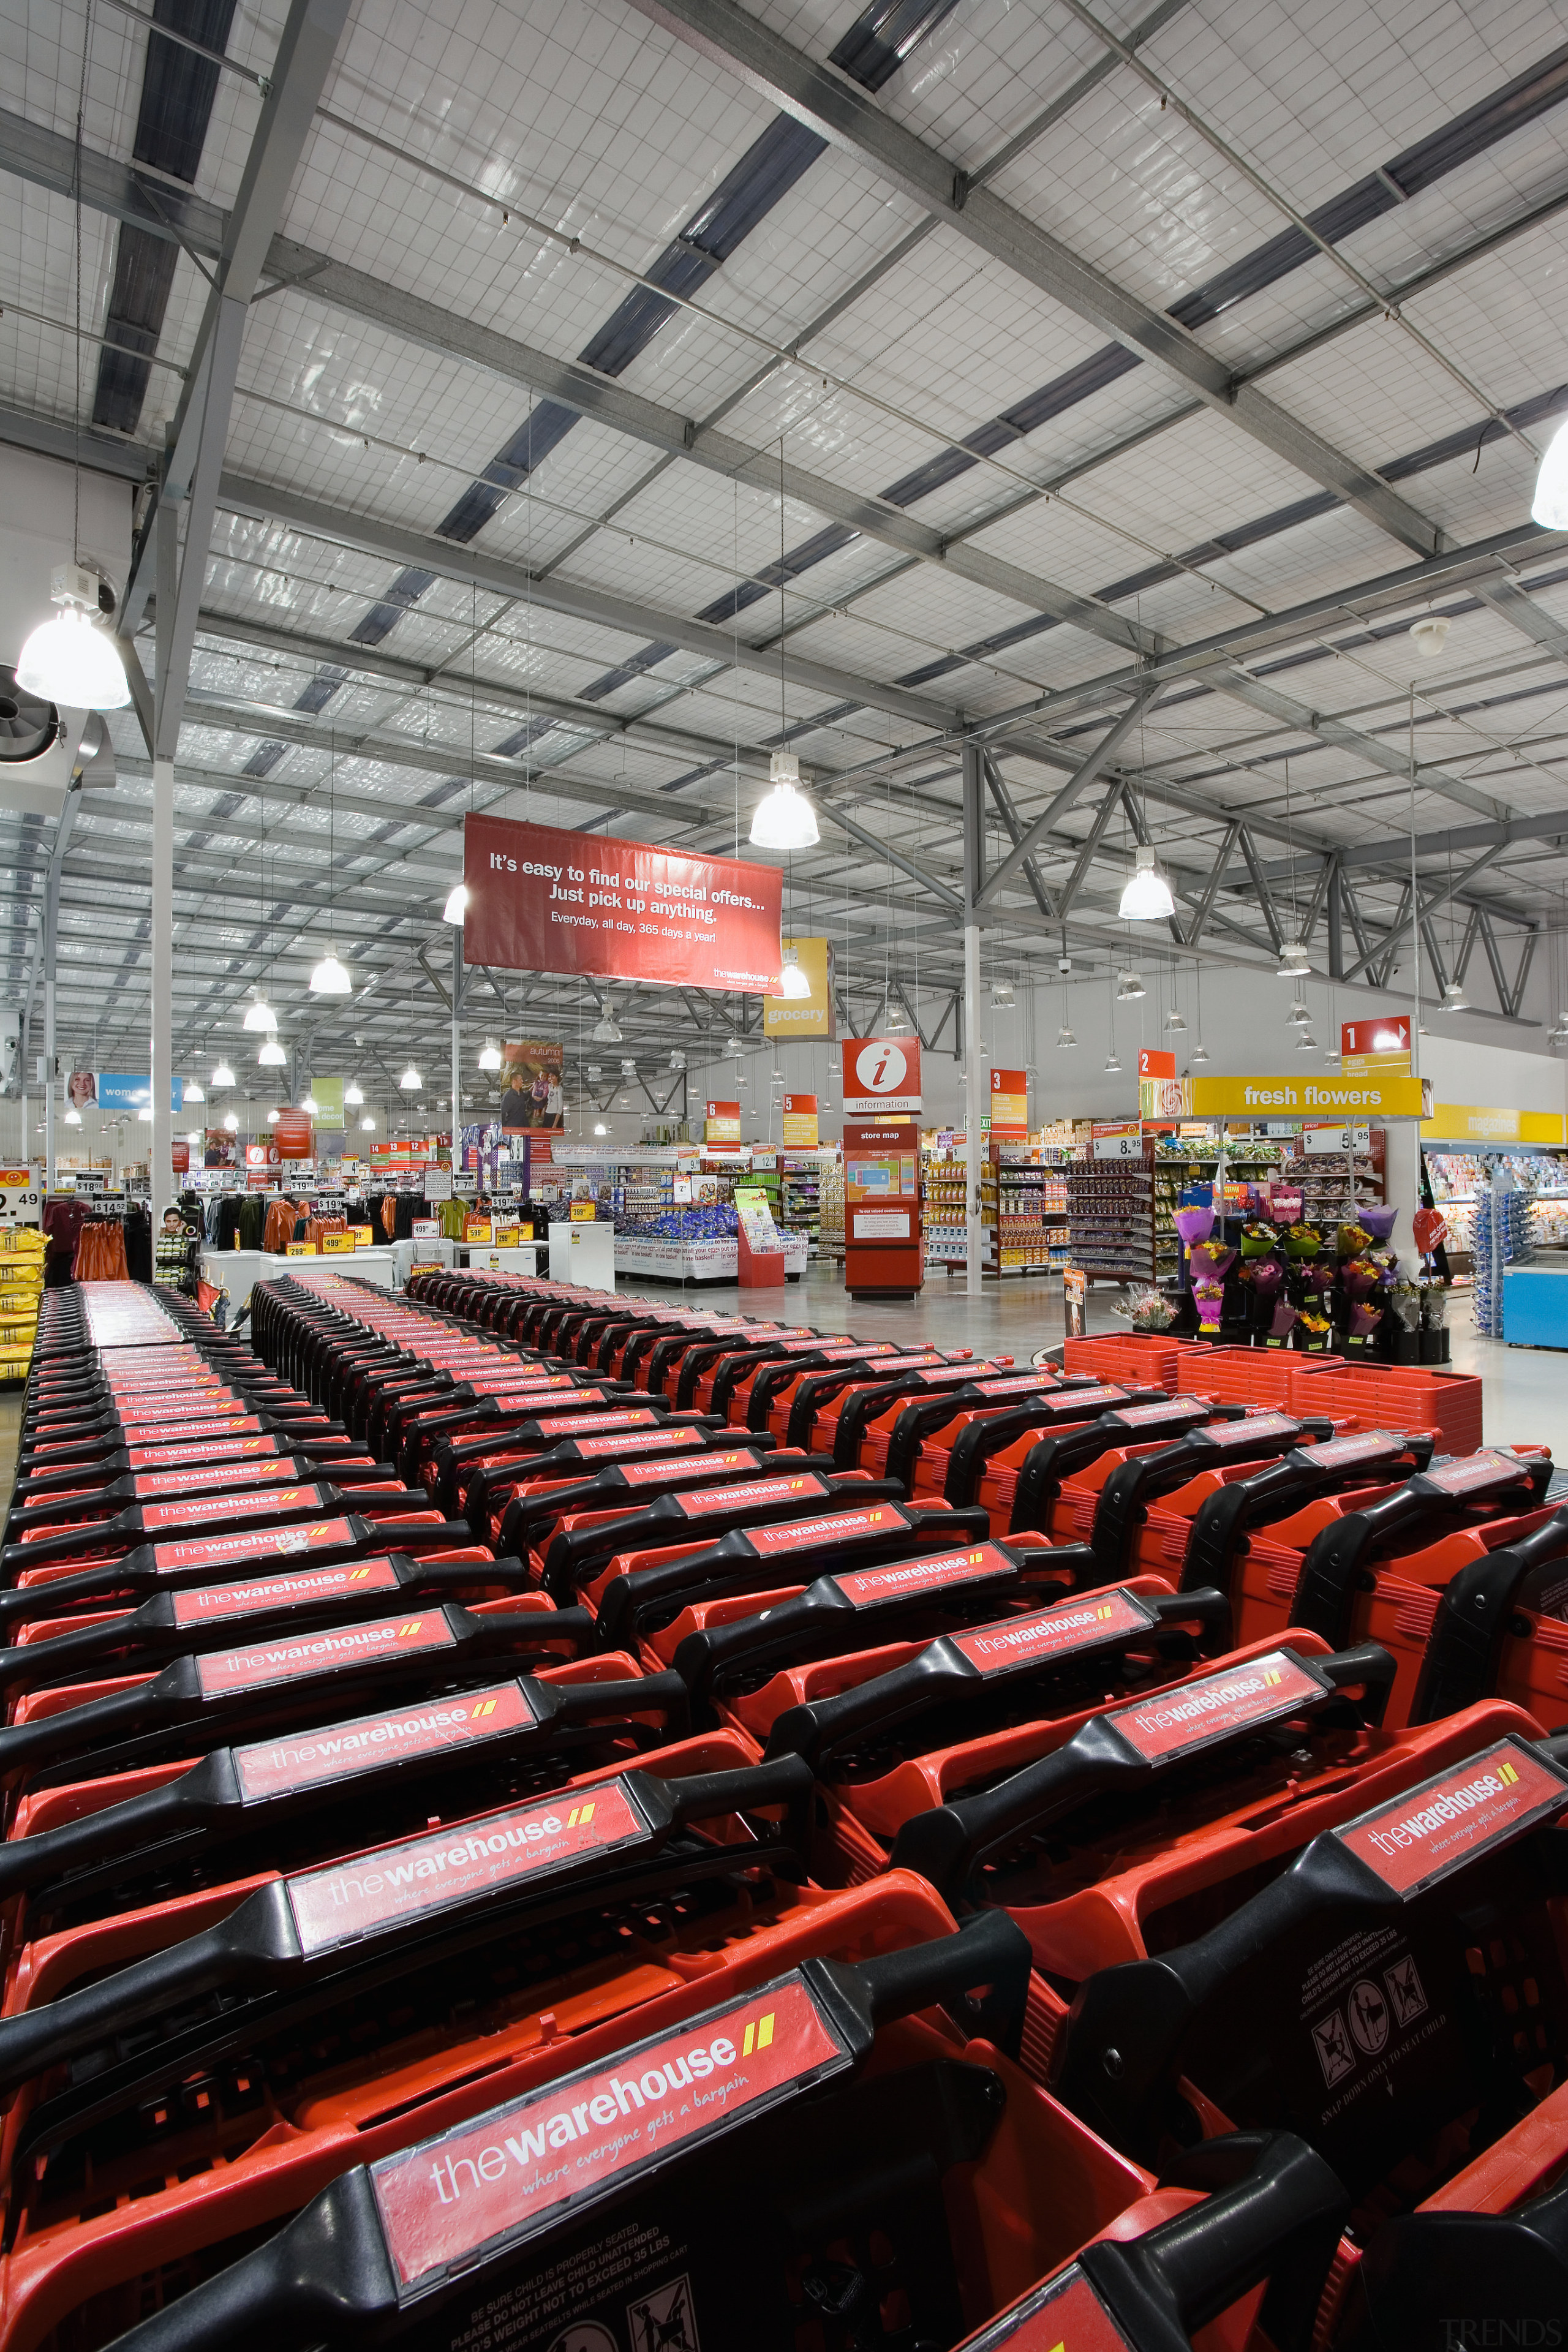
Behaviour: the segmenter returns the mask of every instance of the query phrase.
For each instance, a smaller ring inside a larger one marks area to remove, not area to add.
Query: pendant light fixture
[[[889,1036],[902,1036],[909,1031],[910,1024],[907,1013],[901,1004],[889,1001],[886,1007],[882,1034]]]
[[[226,1057],[221,1055],[211,1074],[208,1086],[216,1090],[233,1087],[236,1083],[235,1075]]]
[[[362,1118],[360,1123],[361,1131],[367,1133],[374,1132],[377,1125],[376,1119],[373,1114],[366,1112]]]
[[[1298,999],[1292,1003],[1287,1017],[1288,1025],[1301,1028],[1310,1026],[1310,1010],[1304,1002]]]
[[[182,1102],[184,1106],[203,1103],[205,1099],[205,1094],[197,1078],[186,1078],[183,1083]]]
[[[502,1057],[497,1045],[487,1036],[479,1057],[479,1067],[485,1072],[499,1072],[502,1066]]]
[[[313,1095],[313,1091],[308,1091],[300,1102],[299,1108],[313,1118],[319,1115],[320,1107]]]
[[[222,1123],[225,1131],[233,1134],[237,1134],[239,1127],[239,1122],[237,1115],[232,1111],[226,1115]]]
[[[276,1031],[277,1025],[276,1014],[267,1001],[264,989],[258,984],[253,993],[253,1000],[247,1008],[242,1025],[247,1033],[270,1034]]]
[[[285,1049],[276,1038],[269,1036],[264,1040],[258,1053],[258,1062],[260,1066],[272,1067],[284,1066],[287,1059]]]
[[[1446,984],[1441,1001],[1436,1010],[1441,1013],[1458,1013],[1468,1008],[1468,999],[1462,983],[1455,978]]]
[[[1059,1030],[1056,1044],[1058,1051],[1076,1047],[1078,1042],[1071,1027],[1065,1024]]]
[[[1184,1033],[1186,1024],[1178,1006],[1173,996],[1173,1002],[1167,1014],[1165,1025],[1168,1032],[1174,1033]]]
[[[782,993],[784,999],[797,1002],[809,999],[812,992],[810,980],[799,965],[796,950],[785,950],[781,974]]]
[[[349,1108],[357,1108],[363,1105],[364,1097],[356,1078],[351,1078],[344,1093],[344,1105]]]
[[[469,898],[467,883],[459,879],[448,892],[443,906],[443,921],[455,926],[461,926],[464,920]]]
[[[280,1118],[280,1110],[275,1107],[268,1109],[267,1115],[267,1120],[269,1125],[277,1125]]]
[[[1315,1041],[1309,1029],[1303,1030],[1297,1042],[1296,1049],[1300,1054],[1317,1051]]]
[[[349,972],[337,958],[335,952],[330,949],[328,955],[316,964],[311,974],[309,987],[312,994],[328,996],[342,996],[352,993],[352,982]]]
[[[1531,507],[1531,519],[1544,530],[1558,530],[1568,528],[1568,422],[1560,426],[1548,445],[1538,471]]]
[[[82,1124],[79,1111],[73,1106],[68,1107],[63,1115],[65,1124],[79,1127]]]
[[[1103,1068],[1107,1074],[1120,1073],[1121,1066],[1112,1045]]]
[[[422,1076],[411,1058],[398,1080],[400,1087],[412,1092],[422,1091]]]
[[[607,991],[601,1003],[601,1017],[589,1034],[591,1041],[599,1044],[618,1044],[623,1042],[623,1034],[616,1019],[612,997]]]
[[[1125,970],[1119,974],[1116,1001],[1120,1003],[1133,1002],[1142,998],[1146,992],[1141,975],[1134,970]]]
[[[784,453],[784,439],[781,435],[779,509],[780,545],[778,577],[780,602],[780,632],[781,744],[770,757],[770,791],[758,804],[752,818],[749,839],[752,845],[789,851],[816,846],[820,837],[815,813],[809,801],[801,793],[798,758],[786,747],[789,730],[786,698],[786,661]]]
[[[1282,947],[1277,977],[1294,978],[1306,976],[1310,971],[1310,961],[1303,945],[1298,940],[1291,940]]]
[[[1163,920],[1174,913],[1174,901],[1169,885],[1157,870],[1153,847],[1146,844],[1137,849],[1133,872],[1124,885],[1119,905],[1119,919],[1128,920]]]
[[[1190,1057],[1190,1066],[1205,1066],[1211,1058],[1200,1039],[1194,1048]]]
[[[1016,994],[1014,982],[1005,975],[993,979],[992,1009],[1008,1009],[1014,1007],[1016,1001]]]

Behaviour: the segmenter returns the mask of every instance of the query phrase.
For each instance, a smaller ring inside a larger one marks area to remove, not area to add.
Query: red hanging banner
[[[465,878],[469,895],[464,923],[464,954],[469,964],[715,988],[772,996],[781,993],[781,874],[770,866],[687,855],[634,841],[472,814],[465,820]]]

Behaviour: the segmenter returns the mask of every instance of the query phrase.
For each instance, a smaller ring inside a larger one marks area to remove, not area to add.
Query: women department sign
[[[773,996],[781,991],[781,877],[777,869],[748,863],[696,856],[629,840],[472,814],[465,821],[465,878],[469,895],[464,923],[464,957],[469,964],[699,986]]]

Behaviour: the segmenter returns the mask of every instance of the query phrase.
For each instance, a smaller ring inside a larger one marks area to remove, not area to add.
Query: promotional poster
[[[768,995],[780,993],[782,877],[775,867],[690,856],[615,836],[585,834],[479,814],[465,819],[465,879],[469,894],[464,926],[464,954],[468,962],[514,970],[629,979]]]
[[[519,1040],[503,1045],[502,1095],[497,1122],[506,1134],[562,1129],[564,1119],[563,1082],[563,1047],[560,1041]]]

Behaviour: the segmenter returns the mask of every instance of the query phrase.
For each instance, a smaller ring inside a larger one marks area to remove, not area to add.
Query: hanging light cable
[[[310,989],[312,995],[342,996],[352,993],[352,982],[349,972],[337,957],[334,943],[330,935],[327,955],[315,965],[310,977]],[[331,733],[329,798],[329,856],[328,877],[329,906],[332,894],[332,876],[335,864],[335,727]]]
[[[778,572],[780,602],[780,633],[781,743],[770,757],[770,789],[753,814],[750,835],[752,845],[785,850],[802,849],[816,845],[821,835],[811,803],[801,793],[797,755],[786,748],[789,730],[786,692],[786,656],[784,442],[780,435],[780,552]]]
[[[51,577],[51,602],[60,608],[56,616],[34,628],[22,648],[15,672],[21,689],[61,707],[103,710],[125,708],[132,698],[123,662],[112,639],[98,625],[100,611],[112,608],[112,596],[97,572],[82,564],[80,541],[83,143],[86,87],[91,27],[91,8],[86,12],[74,136],[74,282],[73,522],[71,563],[55,568]]]

